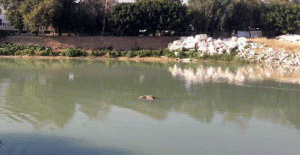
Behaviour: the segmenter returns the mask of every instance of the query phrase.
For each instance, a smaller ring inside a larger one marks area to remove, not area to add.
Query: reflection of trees
[[[80,103],[82,104],[81,111],[84,113],[91,119],[104,120],[109,113],[111,108],[111,105],[106,103],[103,101],[98,101],[93,100],[89,101],[84,101]]]
[[[185,103],[181,105],[182,106],[176,108],[175,110],[182,113],[188,113],[189,115],[190,116],[195,118],[203,122],[210,123],[212,121],[214,113],[212,106],[212,104],[204,104],[200,102],[198,103]]]
[[[40,128],[47,124],[51,124],[59,128],[63,128],[73,116],[75,111],[75,102],[81,105],[81,111],[86,114],[89,118],[102,120],[108,116],[112,105],[127,108],[139,112],[157,120],[167,120],[169,110],[186,114],[200,121],[209,123],[212,122],[214,114],[218,113],[224,116],[223,123],[235,123],[243,130],[247,129],[249,120],[253,117],[274,123],[279,123],[283,125],[292,125],[300,130],[300,118],[299,113],[300,111],[298,103],[300,96],[299,92],[294,90],[286,90],[291,87],[297,90],[297,86],[284,83],[276,84],[281,87],[270,88],[274,85],[274,82],[260,80],[259,83],[247,85],[233,85],[226,83],[213,83],[218,79],[222,79],[226,81],[226,77],[219,78],[215,73],[222,72],[226,73],[237,74],[238,70],[242,74],[242,70],[248,70],[252,70],[243,65],[243,69],[236,67],[202,66],[204,72],[200,71],[195,73],[195,69],[187,69],[198,75],[203,75],[208,72],[212,73],[206,82],[210,85],[200,85],[193,81],[189,90],[185,88],[185,82],[172,77],[166,70],[169,64],[151,63],[119,62],[112,61],[108,64],[97,61],[59,60],[51,60],[42,68],[37,67],[40,62],[29,61],[29,69],[26,69],[26,62],[19,62],[23,68],[17,67],[8,69],[1,66],[15,66],[8,63],[16,63],[8,61],[0,63],[0,79],[10,79],[5,88],[0,85],[0,88],[5,89],[5,101],[0,100],[3,104],[0,108],[6,116],[16,121],[25,121],[29,122],[36,128]],[[141,101],[137,97],[147,94],[153,95],[159,99],[152,101]],[[69,73],[74,74],[73,80],[69,80]],[[244,83],[250,83],[246,79]],[[245,79],[250,78],[247,74]],[[143,80],[140,79],[142,74]],[[297,75],[293,72],[293,76]],[[210,68],[209,71],[205,68]]]
[[[26,121],[31,123],[34,127],[38,129],[47,124],[52,124],[60,128],[64,127],[70,118],[74,111],[73,107],[67,104],[61,104],[53,102],[53,100],[47,96],[49,93],[49,86],[42,86],[37,83],[33,81],[28,81],[23,83],[19,83],[16,85],[12,85],[12,87],[8,88],[8,93],[4,109],[7,111],[6,115],[12,119],[20,121]],[[69,109],[64,111],[63,109]]]

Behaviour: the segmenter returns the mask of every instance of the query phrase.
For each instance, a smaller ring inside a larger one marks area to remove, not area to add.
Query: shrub
[[[96,51],[92,51],[91,55],[94,56],[104,56],[108,51],[107,50],[97,49]]]
[[[24,55],[31,56],[35,55],[35,51],[32,49],[26,49],[22,50],[17,50],[19,51],[15,52],[15,55]]]
[[[10,55],[10,51],[6,48],[0,48],[0,55]]]
[[[192,58],[197,58],[195,59],[199,58],[199,52],[195,51],[197,50],[191,50],[193,51],[189,51],[187,54],[187,57]]]
[[[34,45],[34,48],[37,50],[42,51],[46,49],[46,47],[42,45]]]
[[[158,49],[160,50],[152,50],[152,56],[157,57],[159,57],[163,55],[164,51],[163,49]]]
[[[127,53],[126,51],[113,51],[116,53],[116,57],[125,57]]]
[[[40,52],[42,52],[41,55],[44,56],[52,56],[52,52],[50,48],[45,48],[45,49]]]
[[[183,51],[179,51],[179,57],[182,58],[187,58],[188,56],[187,52],[188,54],[188,52]]]
[[[164,52],[163,52],[165,56],[169,57],[170,58],[175,58],[176,56],[175,55],[175,51],[171,51],[167,49],[164,49]]]
[[[81,49],[68,48],[63,50],[62,51],[60,54],[61,56],[74,57],[82,56],[86,56],[86,52]]]
[[[152,56],[152,52],[149,50],[140,50],[137,52],[137,56],[140,57],[148,57]]]
[[[126,55],[126,57],[130,58],[133,57],[137,56],[136,52],[130,51],[128,51]]]
[[[111,58],[115,58],[116,57],[116,53],[111,51],[106,53],[106,57]]]

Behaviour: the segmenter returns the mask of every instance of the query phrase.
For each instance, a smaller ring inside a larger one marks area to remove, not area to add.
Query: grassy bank
[[[116,59],[125,60],[123,59],[130,60],[139,60],[139,59],[143,60],[148,58],[152,58],[155,62],[156,58],[166,58],[171,59],[175,61],[179,61],[183,59],[188,58],[192,60],[215,61],[242,61],[235,58],[236,53],[228,54],[216,55],[212,56],[207,54],[202,54],[195,50],[185,50],[171,51],[167,49],[151,50],[125,50],[121,51],[108,49],[98,49],[88,53],[82,49],[71,48],[67,48],[62,50],[58,52],[52,52],[51,48],[40,45],[26,45],[20,44],[2,43],[0,46],[0,55],[9,56],[50,56],[57,57],[55,56],[68,57],[82,57],[87,58]],[[179,52],[179,56],[175,56],[175,52]]]

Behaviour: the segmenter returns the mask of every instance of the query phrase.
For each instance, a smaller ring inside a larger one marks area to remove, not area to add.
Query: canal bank
[[[194,36],[186,37],[130,37],[120,37],[116,40],[117,37],[36,37],[29,36],[23,37],[9,37],[1,41],[4,42],[13,43],[8,46],[4,44],[1,45],[0,52],[1,58],[10,58],[63,59],[90,59],[130,61],[147,61],[170,62],[214,62],[249,63],[265,64],[289,67],[297,67],[300,63],[299,53],[300,45],[297,41],[287,43],[285,38],[297,37],[288,35],[277,37],[277,39],[257,38],[251,39],[234,37],[225,39],[214,39],[204,34]],[[132,46],[123,40],[139,40],[139,43],[133,43],[138,46]],[[108,42],[113,43],[118,43],[120,47],[107,44]],[[147,47],[141,46],[147,43]],[[122,46],[125,50],[120,50]],[[148,49],[150,44],[152,48]],[[151,42],[157,42],[152,44]]]

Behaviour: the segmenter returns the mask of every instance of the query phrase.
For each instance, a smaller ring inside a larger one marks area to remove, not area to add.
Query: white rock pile
[[[185,37],[181,37],[180,40],[173,41],[173,43],[169,43],[168,48],[168,49],[172,51],[175,50],[180,50],[184,49],[191,50],[196,50],[200,52],[201,53],[207,53],[211,55],[215,55],[227,53],[229,54],[233,52],[235,49],[242,50],[248,45],[247,40],[247,38],[243,37],[238,38],[236,37],[229,38],[225,39],[214,39],[210,37],[209,37],[205,34],[200,34],[193,37],[194,36]]]
[[[283,50],[274,50],[273,48],[269,48],[265,50],[262,53],[258,54],[254,50],[248,49],[239,52],[236,56],[236,57],[244,59],[250,62],[257,62],[270,63],[278,65],[289,66],[300,66],[300,54],[298,53],[288,53]]]
[[[300,43],[300,35],[292,34],[288,34],[286,35],[282,35],[275,38],[280,41],[284,41],[296,43]]]

